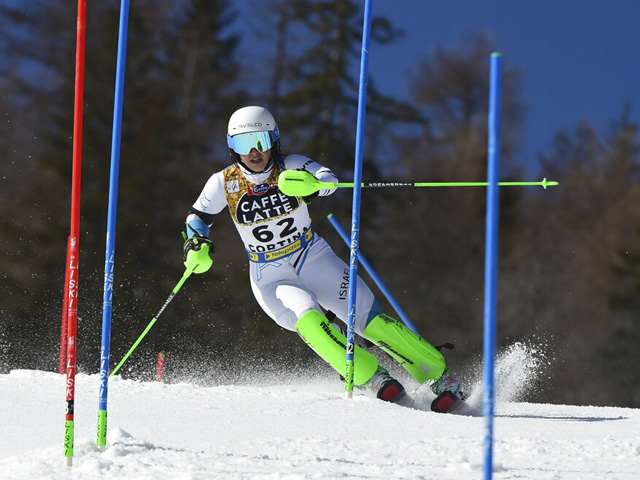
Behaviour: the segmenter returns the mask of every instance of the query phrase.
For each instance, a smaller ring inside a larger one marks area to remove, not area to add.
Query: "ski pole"
[[[349,182],[323,182],[317,179],[307,172],[298,170],[286,170],[280,173],[278,180],[278,187],[286,196],[307,196],[324,189],[343,188],[353,188],[355,183]],[[406,187],[484,187],[489,186],[489,182],[367,182],[363,182],[360,187],[365,188]],[[499,182],[499,186],[541,186],[545,189],[550,186],[558,186],[558,181],[550,181],[545,178],[541,181]]]
[[[184,283],[191,274],[193,270],[186,269],[182,277],[156,315],[151,321],[133,345],[124,357],[120,362],[114,369],[109,376],[113,376],[121,367],[156,322],[158,318],[176,294],[180,289]]]

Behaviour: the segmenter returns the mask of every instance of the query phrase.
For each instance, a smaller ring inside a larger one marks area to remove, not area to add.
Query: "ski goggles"
[[[244,133],[233,136],[227,135],[228,145],[234,152],[243,155],[247,155],[254,148],[260,152],[264,152],[272,148],[272,147],[275,142],[270,132],[266,131],[258,131],[256,132],[252,132]]]

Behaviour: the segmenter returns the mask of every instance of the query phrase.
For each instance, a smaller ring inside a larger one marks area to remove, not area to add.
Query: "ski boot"
[[[379,399],[404,406],[409,406],[413,405],[413,401],[409,395],[407,395],[405,390],[398,380],[394,379],[385,368],[379,367],[370,380],[367,382],[366,387]]]
[[[461,383],[454,377],[450,373],[446,368],[441,377],[429,386],[436,396],[431,405],[431,410],[435,412],[444,413],[450,413],[456,411],[464,405],[467,395],[463,390]]]

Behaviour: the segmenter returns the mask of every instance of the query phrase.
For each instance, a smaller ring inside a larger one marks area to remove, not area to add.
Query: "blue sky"
[[[581,118],[605,133],[611,122],[620,116],[624,102],[629,99],[633,104],[632,121],[640,120],[640,0],[541,0],[533,1],[511,0],[452,0],[448,1],[418,0],[373,0],[373,14],[388,17],[396,26],[405,29],[406,36],[393,46],[373,45],[370,51],[369,72],[380,90],[407,99],[408,73],[418,58],[428,56],[434,47],[458,48],[466,34],[487,31],[491,34],[497,51],[503,52],[504,67],[516,67],[522,69],[522,99],[527,109],[521,143],[520,160],[532,163],[536,152],[549,152],[554,133],[562,129],[571,130]]]

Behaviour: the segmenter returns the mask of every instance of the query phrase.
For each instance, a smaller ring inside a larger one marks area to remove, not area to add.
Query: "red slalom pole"
[[[77,302],[78,280],[78,253],[79,249],[76,235],[70,238],[70,245],[68,255],[67,268],[69,269],[68,300],[67,319],[68,317],[67,338],[66,391],[65,428],[64,441],[64,454],[67,466],[72,466],[72,461],[74,446],[74,412],[77,336]]]
[[[68,318],[66,384],[66,403],[64,445],[64,454],[67,466],[72,466],[74,446],[74,411],[75,389],[77,335],[78,268],[80,209],[80,189],[82,154],[82,134],[83,112],[86,22],[86,8],[87,0],[78,0],[75,93],[74,116],[73,157],[71,207],[71,227],[67,263],[69,271],[68,286],[68,299],[67,312]]]

